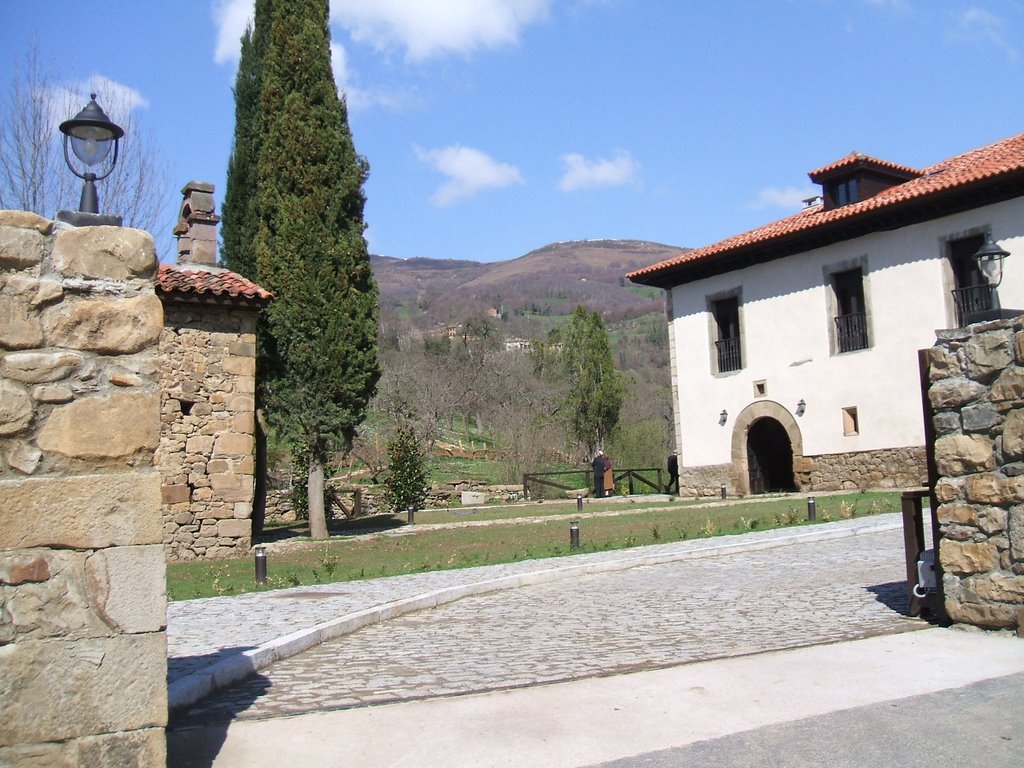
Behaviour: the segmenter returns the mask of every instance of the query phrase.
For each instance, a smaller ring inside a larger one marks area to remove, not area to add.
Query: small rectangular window
[[[851,436],[859,434],[858,412],[856,407],[846,407],[842,408],[844,436]]]
[[[753,383],[754,391],[754,397],[757,398],[765,397],[767,394],[767,386],[766,381],[762,380]]]

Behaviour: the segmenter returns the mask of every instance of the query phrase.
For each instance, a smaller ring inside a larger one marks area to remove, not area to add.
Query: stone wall
[[[927,463],[925,446],[813,456],[805,456],[794,461],[794,472],[797,486],[803,490],[814,491],[887,489],[921,487],[927,484]]]
[[[939,478],[935,490],[938,501],[937,515],[940,525],[939,560],[942,569],[946,611],[953,621],[992,628],[1014,628],[1024,636],[1024,317],[939,332],[937,344],[929,352],[929,400],[934,412],[935,456]]]
[[[879,490],[925,486],[927,479],[926,449],[922,446],[870,451],[795,457],[793,467],[795,487],[802,492],[846,490]],[[721,484],[726,484],[728,495],[734,495],[738,486],[737,473],[745,470],[727,464],[688,468],[680,467],[680,495],[687,497],[719,497]]]
[[[165,574],[159,511],[159,476],[152,463],[159,432],[159,406],[157,344],[162,325],[162,309],[152,287],[157,263],[152,238],[145,232],[117,227],[56,228],[52,222],[29,213],[0,211],[0,714],[0,766],[155,766],[165,764],[166,687]]]
[[[162,400],[161,406],[162,438],[156,461],[163,477],[162,490],[164,538],[167,557],[176,560],[223,557],[247,552],[251,545],[251,515],[254,489],[253,476],[256,311],[177,303],[165,300],[165,326],[160,339]]]

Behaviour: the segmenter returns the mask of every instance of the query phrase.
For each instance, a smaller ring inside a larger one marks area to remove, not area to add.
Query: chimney
[[[206,182],[189,181],[181,191],[184,197],[177,225],[173,228],[173,233],[178,239],[178,249],[177,264],[182,265],[216,266],[217,258],[217,228],[220,218],[215,212],[214,185]]]

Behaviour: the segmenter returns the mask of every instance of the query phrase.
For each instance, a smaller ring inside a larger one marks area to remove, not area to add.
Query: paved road
[[[682,664],[909,631],[929,626],[906,616],[902,536],[898,527],[887,531],[633,568],[564,579],[462,599],[454,603],[393,618],[276,663],[246,681],[218,693],[171,719],[174,730],[200,723],[269,718],[522,687],[670,667]],[[279,602],[281,615],[268,620],[279,634],[298,613],[339,611],[330,601],[366,601],[371,591],[378,599],[435,587],[438,579],[468,578],[465,572],[338,586]],[[205,604],[207,625],[219,612],[226,623],[245,602],[238,598],[227,601],[198,601],[196,606],[180,605],[171,622],[172,675],[180,675],[210,659],[262,641],[245,625],[237,624],[235,641],[197,655],[193,636],[204,629],[184,626],[200,604]],[[250,599],[257,620],[274,600],[264,595]],[[859,519],[848,525],[867,526]]]

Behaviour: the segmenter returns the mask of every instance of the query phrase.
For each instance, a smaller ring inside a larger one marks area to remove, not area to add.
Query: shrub
[[[427,465],[413,426],[406,424],[398,426],[388,445],[389,466],[384,481],[386,506],[391,513],[403,512],[411,508],[420,509],[426,500]]]

